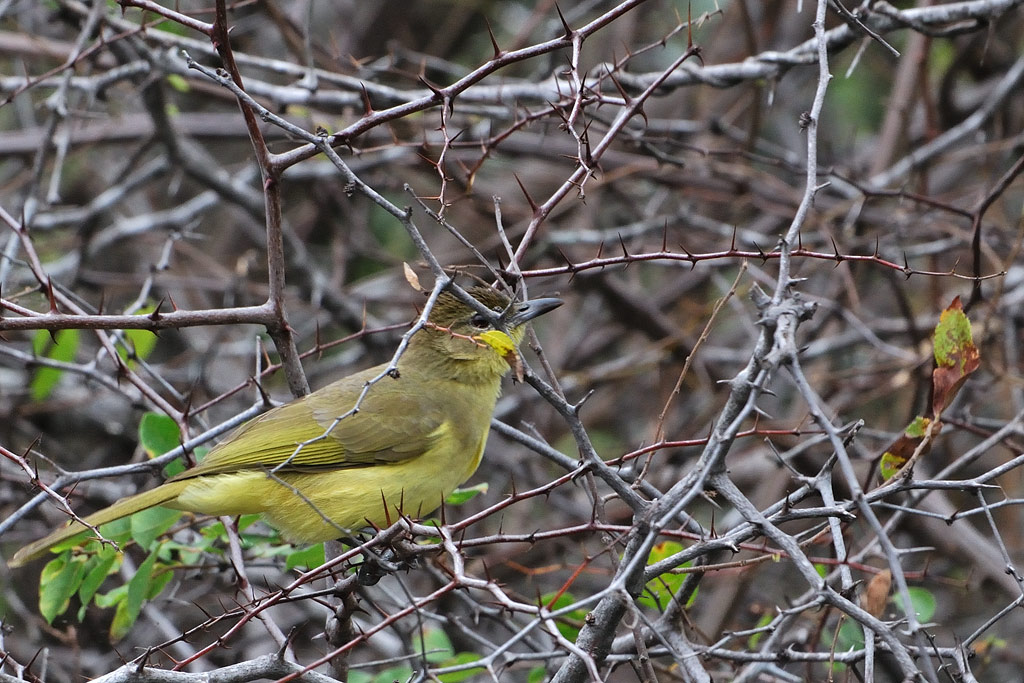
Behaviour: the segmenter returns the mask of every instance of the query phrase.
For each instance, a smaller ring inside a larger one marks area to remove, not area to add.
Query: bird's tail
[[[174,500],[191,481],[185,480],[167,482],[156,488],[120,500],[111,505],[84,518],[85,522],[93,528],[131,515],[140,511],[165,504]],[[10,567],[18,567],[45,555],[50,548],[90,528],[80,522],[75,521],[20,549],[8,563]]]

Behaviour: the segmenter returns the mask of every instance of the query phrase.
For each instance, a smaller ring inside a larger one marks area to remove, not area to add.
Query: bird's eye
[[[480,313],[476,313],[471,317],[470,321],[471,325],[478,329],[482,329],[486,328],[490,326],[490,322],[487,317]]]

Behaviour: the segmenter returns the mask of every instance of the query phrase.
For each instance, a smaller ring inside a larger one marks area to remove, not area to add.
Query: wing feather
[[[380,373],[381,368],[373,368],[334,383],[302,399],[273,409],[241,426],[211,451],[197,466],[178,475],[175,479],[185,479],[203,475],[230,473],[251,469],[270,470],[287,461],[279,472],[310,472],[368,466],[378,463],[396,463],[414,458],[431,449],[444,435],[445,418],[436,402],[444,398],[420,392],[410,396],[401,379],[386,378],[371,387],[358,412],[346,416],[331,428],[337,417],[352,409],[366,381]]]

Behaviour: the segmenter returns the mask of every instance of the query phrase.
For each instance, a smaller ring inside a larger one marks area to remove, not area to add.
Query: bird
[[[414,334],[390,374],[387,363],[347,376],[305,396],[272,409],[237,428],[196,465],[152,489],[120,499],[108,507],[62,527],[20,549],[8,563],[14,568],[46,555],[51,548],[86,530],[156,506],[208,515],[229,516],[259,513],[290,542],[305,545],[338,538],[371,525],[382,527],[404,515],[415,517],[433,512],[451,492],[474,474],[480,464],[503,377],[512,369],[522,372],[518,352],[527,322],[562,305],[557,297],[515,302],[491,287],[475,286],[467,292],[494,315],[483,315],[446,289],[439,294],[424,326]]]

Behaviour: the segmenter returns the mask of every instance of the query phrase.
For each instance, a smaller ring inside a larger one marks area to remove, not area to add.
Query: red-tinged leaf
[[[903,466],[912,456],[924,439],[932,420],[919,416],[907,426],[903,434],[892,443],[883,453],[880,463],[880,470],[883,480],[887,481],[897,474]]]
[[[936,327],[933,339],[936,367],[933,371],[933,395],[932,408],[933,414],[936,418],[952,401],[970,374],[980,366],[980,354],[973,341],[970,322],[964,313],[959,297],[956,297],[947,309],[941,313],[939,322]]]

